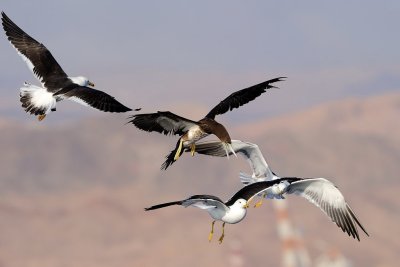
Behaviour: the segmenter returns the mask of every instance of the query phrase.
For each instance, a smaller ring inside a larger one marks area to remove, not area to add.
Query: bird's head
[[[81,86],[89,86],[93,87],[96,85],[90,81],[89,80],[88,78],[82,76],[78,76],[76,77],[69,77],[69,78],[72,82]]]
[[[247,201],[244,199],[240,198],[239,200],[238,198],[232,206],[236,206],[242,208],[247,208]]]

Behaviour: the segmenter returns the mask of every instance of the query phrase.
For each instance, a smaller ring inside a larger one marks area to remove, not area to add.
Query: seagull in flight
[[[258,145],[249,142],[245,142],[238,140],[232,140],[232,148],[235,153],[243,156],[248,162],[252,170],[252,175],[240,172],[240,178],[241,182],[246,185],[269,181],[274,182],[273,186],[278,185],[280,191],[266,191],[261,193],[262,199],[254,206],[261,206],[263,198],[280,199],[284,198],[283,194],[294,194],[303,197],[313,204],[320,208],[341,230],[359,241],[358,226],[368,237],[369,235],[362,224],[348,204],[339,189],[330,181],[324,178],[309,178],[287,177],[280,177],[271,170],[259,148]],[[208,141],[196,143],[196,153],[221,157],[225,157],[226,153],[224,149],[218,141]]]
[[[20,90],[20,99],[22,106],[26,112],[37,116],[40,122],[51,112],[56,110],[56,102],[66,99],[72,100],[81,104],[106,112],[126,112],[132,110],[116,100],[111,96],[101,91],[93,89],[94,84],[85,77],[81,76],[71,77],[66,74],[47,48],[41,43],[37,41],[25,32],[19,27],[3,12],[1,12],[1,17],[3,28],[8,39],[26,63],[35,76],[41,83],[42,87],[36,86],[26,82]]]
[[[154,210],[175,205],[179,205],[184,207],[188,207],[190,206],[199,208],[207,211],[212,218],[211,230],[208,239],[211,242],[214,232],[214,225],[216,221],[222,221],[222,234],[219,239],[219,243],[221,244],[225,235],[225,224],[236,224],[243,220],[246,216],[248,205],[252,198],[262,193],[270,195],[280,195],[284,193],[285,188],[287,188],[286,184],[291,184],[300,180],[300,178],[287,178],[283,179],[279,179],[268,181],[255,182],[244,187],[237,191],[226,203],[216,196],[210,195],[194,195],[188,198],[181,200],[158,204],[144,209],[147,211]]]
[[[160,168],[165,170],[177,160],[183,152],[182,148],[190,148],[192,156],[194,155],[197,141],[211,134],[213,134],[219,138],[221,144],[224,149],[226,154],[235,153],[231,146],[231,138],[226,128],[215,120],[215,116],[223,114],[231,110],[239,107],[255,99],[268,89],[275,88],[272,84],[281,81],[287,77],[278,77],[235,92],[230,95],[213,108],[205,117],[198,121],[194,121],[177,115],[169,111],[158,111],[157,113],[141,114],[137,114],[128,118],[132,119],[127,123],[131,123],[141,130],[151,132],[155,131],[167,135],[179,135],[180,137],[175,148],[166,156],[166,160]]]

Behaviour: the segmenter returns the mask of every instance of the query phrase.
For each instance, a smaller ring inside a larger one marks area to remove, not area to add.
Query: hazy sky
[[[270,92],[237,112],[232,112],[226,120],[249,120],[293,111],[324,102],[354,96],[377,94],[399,89],[400,77],[400,37],[398,29],[400,22],[400,1],[186,1],[85,1],[81,0],[57,1],[14,1],[3,1],[1,8],[12,20],[33,37],[46,45],[67,73],[71,75],[85,75],[95,82],[97,88],[108,92],[130,107],[143,107],[145,112],[160,110],[182,111],[187,109],[189,103],[195,104],[197,109],[194,114],[200,116],[229,94],[234,91],[277,76],[287,76],[288,80],[279,84],[281,89]],[[20,107],[18,90],[24,81],[38,83],[3,35],[0,39],[0,116],[32,120]],[[57,112],[45,119],[50,121],[68,117],[102,115],[98,112],[78,105],[60,103]]]

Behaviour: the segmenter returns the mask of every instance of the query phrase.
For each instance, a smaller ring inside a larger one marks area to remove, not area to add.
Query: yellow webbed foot
[[[254,208],[260,207],[261,206],[266,195],[266,193],[263,193],[260,200],[254,205]]]
[[[42,115],[38,115],[37,118],[38,116],[38,121],[42,121],[46,116],[46,114]]]
[[[259,200],[254,206],[254,208],[260,207],[262,205],[263,201],[263,199]]]

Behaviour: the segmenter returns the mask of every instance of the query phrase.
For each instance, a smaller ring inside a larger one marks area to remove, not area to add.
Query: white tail
[[[56,100],[53,96],[53,94],[48,92],[46,89],[33,85],[29,83],[25,82],[23,87],[20,88],[20,100],[25,111],[32,114],[37,115],[42,115],[50,113],[53,110],[55,110],[56,104]]]

